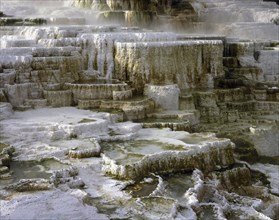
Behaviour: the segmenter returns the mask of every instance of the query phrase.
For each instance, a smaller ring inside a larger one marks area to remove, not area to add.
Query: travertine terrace
[[[277,219],[279,212],[278,170],[279,144],[279,39],[278,35],[279,9],[275,1],[249,0],[145,0],[97,0],[17,1],[1,0],[0,5],[0,175],[0,219],[221,219]]]

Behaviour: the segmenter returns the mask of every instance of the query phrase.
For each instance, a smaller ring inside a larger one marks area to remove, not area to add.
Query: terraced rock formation
[[[1,131],[0,148],[0,179],[1,219],[64,218],[89,219],[93,216],[100,219],[122,218],[167,219],[275,219],[278,215],[278,193],[279,121],[279,90],[278,7],[275,2],[252,1],[188,0],[155,1],[107,0],[90,0],[60,1],[39,5],[36,11],[28,1],[11,2],[2,0],[0,19],[0,127]]]

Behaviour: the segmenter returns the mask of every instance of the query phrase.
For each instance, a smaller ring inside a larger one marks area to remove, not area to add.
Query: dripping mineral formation
[[[279,145],[279,40],[278,36],[279,10],[275,1],[250,0],[236,1],[224,0],[54,0],[43,1],[37,0],[1,0],[0,7],[0,176],[0,219],[204,219],[278,219],[279,211],[278,171]]]

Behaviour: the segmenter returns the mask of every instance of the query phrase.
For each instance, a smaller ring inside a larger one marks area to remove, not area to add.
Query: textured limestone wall
[[[125,81],[127,80],[132,82],[134,86],[140,93],[146,83],[158,85],[169,84],[178,84],[180,89],[201,88],[213,88],[213,78],[223,74],[223,65],[222,61],[223,49],[223,45],[222,41],[214,40],[202,40],[200,41],[185,41],[153,42],[147,42],[127,43],[119,42],[115,43],[116,47],[115,64],[115,77]]]
[[[173,1],[165,1],[159,0],[161,1],[147,0],[74,0],[73,3],[74,6],[79,7],[91,8],[95,9],[99,7],[96,6],[105,5],[106,5],[109,9],[114,11],[117,10],[125,10],[142,11],[146,10],[155,9],[154,7],[162,8],[166,8],[171,6]],[[101,9],[100,6],[99,9]]]
[[[248,79],[260,82],[264,82],[276,84],[279,82],[279,68],[278,64],[279,56],[279,50],[275,46],[277,45],[276,41],[241,41],[233,42],[233,41],[227,43],[225,50],[225,55],[231,56],[236,58],[239,63],[239,67],[242,67],[242,69],[237,69],[235,70],[237,74],[245,76]]]
[[[123,83],[124,84],[93,84],[87,83],[89,84],[67,84],[71,90],[73,94],[74,102],[77,102],[77,100],[86,100],[105,99],[113,99],[113,91],[124,91],[127,87],[127,85]]]
[[[89,71],[93,71],[94,70],[98,71],[100,75],[109,79],[113,78],[114,72],[115,60],[115,42],[125,42],[162,41],[175,40],[177,36],[173,33],[165,32],[166,33],[152,32],[145,32],[147,33],[138,32],[126,33],[117,32],[113,33],[105,33],[83,34],[79,38],[87,42],[88,46],[84,48],[82,53],[85,58],[84,64],[85,68]]]
[[[84,8],[89,8],[97,11],[101,11],[101,16],[99,17],[102,21],[117,22],[125,23],[131,25],[148,26],[152,24],[156,26],[156,24],[164,25],[165,22],[170,23],[164,19],[162,21],[159,15],[167,15],[173,23],[182,23],[195,20],[197,20],[196,6],[201,4],[194,2],[190,0],[73,0],[73,6]]]
[[[140,0],[106,0],[107,5],[109,6],[111,10],[130,10],[139,11],[148,9],[148,5],[149,5],[151,1],[149,0],[144,1]]]

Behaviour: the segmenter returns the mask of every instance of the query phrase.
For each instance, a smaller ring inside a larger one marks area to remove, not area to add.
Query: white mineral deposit
[[[279,215],[279,61],[279,38],[278,34],[279,16],[278,1],[266,0],[167,0],[0,0],[0,220],[125,219],[145,219],[234,220],[238,219],[277,220]]]

